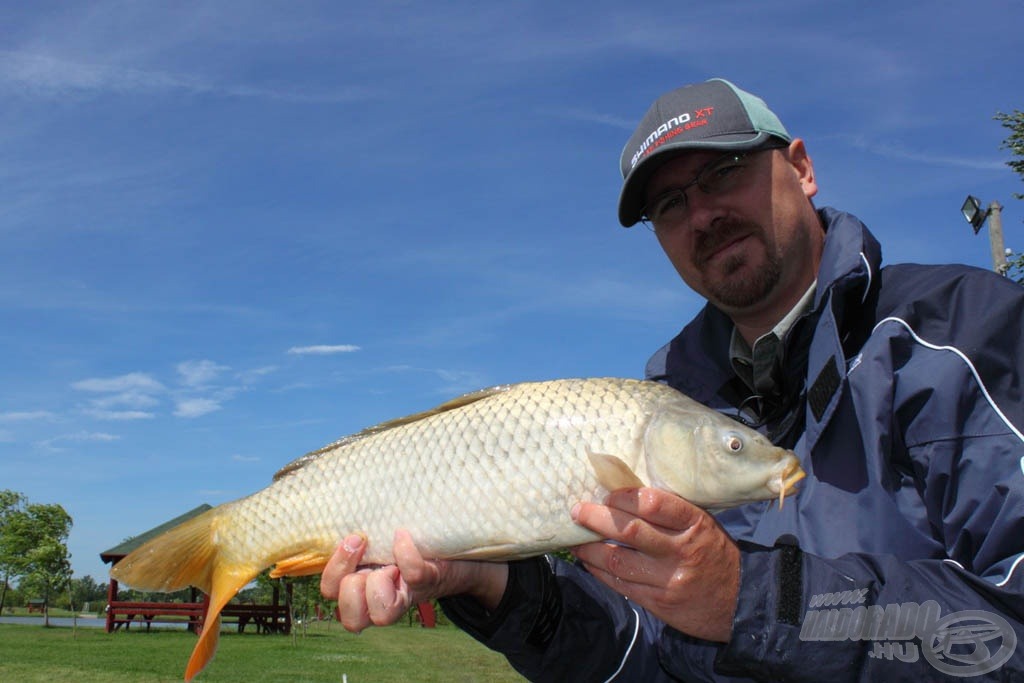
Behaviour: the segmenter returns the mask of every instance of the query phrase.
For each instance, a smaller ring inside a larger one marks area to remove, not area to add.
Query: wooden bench
[[[107,632],[113,631],[123,626],[127,631],[138,616],[138,623],[145,623],[147,632],[153,623],[186,624],[189,631],[200,633],[206,612],[206,603],[200,602],[176,603],[160,603],[116,601],[109,603],[107,610]],[[238,633],[243,633],[246,626],[251,622],[258,633],[290,633],[290,620],[286,606],[229,604],[221,611],[222,623],[237,623]]]

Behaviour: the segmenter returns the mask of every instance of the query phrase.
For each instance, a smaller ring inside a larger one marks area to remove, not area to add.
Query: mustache
[[[759,232],[759,226],[749,221],[727,218],[720,218],[713,222],[710,230],[699,232],[695,242],[694,261],[699,265],[706,263],[720,248],[742,236]]]

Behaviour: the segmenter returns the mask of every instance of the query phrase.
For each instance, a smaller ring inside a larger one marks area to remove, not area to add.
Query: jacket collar
[[[826,207],[817,212],[827,233],[818,277],[819,289],[816,299],[816,308],[827,298],[837,291],[845,298],[850,295],[863,301],[867,299],[871,290],[876,284],[882,257],[879,243],[864,224],[851,214]]]
[[[820,294],[815,306],[819,316],[808,348],[805,392],[807,403],[805,436],[807,449],[811,450],[833,414],[845,390],[849,358],[857,353],[870,332],[875,317],[873,311],[877,297],[881,259],[881,246],[867,228],[852,215],[825,207],[819,212],[827,231],[825,248],[819,273],[820,277],[829,283]]]

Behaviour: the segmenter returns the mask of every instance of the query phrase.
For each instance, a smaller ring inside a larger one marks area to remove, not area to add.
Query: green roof
[[[121,543],[99,554],[103,563],[114,563],[144,543],[154,538],[176,526],[213,508],[208,504],[203,504],[150,530],[136,536],[129,538]]]

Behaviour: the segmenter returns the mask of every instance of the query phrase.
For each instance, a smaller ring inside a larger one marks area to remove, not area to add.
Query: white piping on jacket
[[[949,351],[958,356],[967,366],[975,379],[989,405],[1002,421],[1020,440],[1024,443],[1024,434],[1010,421],[993,400],[974,365],[964,353],[955,347],[949,346],[941,346],[930,343],[922,339],[905,320],[895,317],[887,317],[876,324],[873,332],[886,322],[896,322],[905,328],[918,344],[934,350]],[[1024,468],[1024,462],[1021,467]]]
[[[865,266],[867,273],[868,281],[865,287],[861,302],[863,304],[866,300],[871,290],[871,286],[873,274],[870,264],[864,253],[860,251],[860,256]]]
[[[1024,559],[1024,553],[1021,553],[1013,563],[1010,568],[1005,579],[995,584],[996,586],[1001,587],[1007,584],[1010,578],[1016,569],[1021,563]]]
[[[618,668],[604,683],[609,683],[615,679],[622,670],[637,640],[640,628],[640,616],[636,609],[632,608],[636,620],[635,625],[634,633],[625,653]]]
[[[1000,581],[995,583],[996,587],[1001,587],[1007,584],[1017,567],[1024,559],[1024,552],[1023,554],[1018,555],[1016,559],[1012,564],[1005,578]],[[943,560],[943,562],[951,564],[964,571],[967,570],[958,562],[948,558]]]
[[[936,350],[952,352],[960,358],[969,369],[978,385],[985,399],[994,412],[1017,438],[1024,442],[1024,433],[1013,424],[1000,409],[992,398],[973,363],[969,359],[967,355],[955,347],[936,345],[923,340],[905,320],[895,317],[887,317],[876,324],[873,332],[886,322],[894,322],[904,327],[916,342],[927,348]],[[1020,554],[1011,566],[1005,578],[994,585],[1001,587],[1007,584],[1014,572],[1024,559],[1024,554]],[[952,560],[944,560],[963,569],[962,565]],[[1024,457],[1022,457],[1020,463],[1022,474],[1024,474]]]

